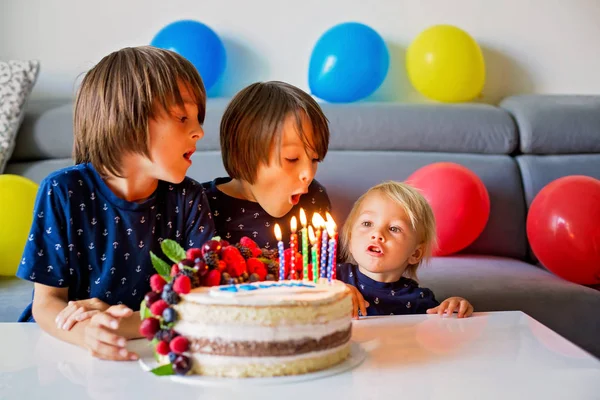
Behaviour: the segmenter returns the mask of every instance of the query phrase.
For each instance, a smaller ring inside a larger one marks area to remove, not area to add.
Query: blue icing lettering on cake
[[[248,291],[253,290],[258,290],[259,288],[253,285],[247,284],[241,284],[243,285],[239,285],[238,288],[240,290],[244,290]]]
[[[312,288],[316,288],[316,284],[306,283],[299,281],[285,281],[281,282],[277,282],[268,284],[263,283],[241,284],[237,285],[233,285],[219,286],[218,290],[226,292],[251,291],[256,290],[275,288],[286,287],[295,287]]]

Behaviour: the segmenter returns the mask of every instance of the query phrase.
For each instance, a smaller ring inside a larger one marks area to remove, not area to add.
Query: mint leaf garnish
[[[219,236],[215,236],[210,240],[220,241],[221,239],[221,237]]]
[[[146,304],[146,300],[142,301],[140,308],[140,316],[141,320],[143,320],[147,318],[152,316],[152,314]]]
[[[157,362],[157,363],[161,361],[159,355],[156,351],[156,346],[159,341],[156,337],[155,338],[154,337],[149,345],[151,348],[152,346],[152,350],[154,357]]]
[[[150,252],[151,260],[153,266],[157,273],[161,275],[166,281],[170,281],[170,273],[171,267],[165,262],[157,256],[152,252]]]
[[[168,364],[162,365],[155,368],[150,371],[151,372],[156,375],[159,376],[173,375],[174,373],[172,364]]]
[[[257,259],[263,263],[267,265],[271,265],[274,264],[274,261],[270,259],[263,257],[258,257]]]
[[[164,239],[161,244],[161,248],[165,255],[171,260],[175,263],[177,263],[186,258],[186,253],[184,249],[175,241],[170,239]]]

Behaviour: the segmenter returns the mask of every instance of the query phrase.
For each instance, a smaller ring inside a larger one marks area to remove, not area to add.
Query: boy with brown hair
[[[86,348],[96,357],[117,360],[134,359],[138,356],[125,348],[126,339],[139,337],[139,305],[150,288],[149,278],[154,273],[150,258],[150,250],[161,255],[160,242],[168,238],[176,240],[186,247],[198,246],[210,238],[214,230],[206,197],[200,184],[185,176],[196,148],[196,142],[202,138],[206,96],[202,81],[192,64],[174,52],[147,46],[121,49],[106,56],[86,74],[76,97],[74,115],[74,158],[77,165],[54,172],[41,182],[35,205],[34,218],[17,276],[34,282],[33,300],[21,316],[20,321],[36,321],[48,334]]]
[[[319,164],[326,156],[329,143],[329,131],[328,122],[320,107],[312,97],[298,88],[284,82],[272,81],[255,83],[243,89],[234,97],[223,115],[220,131],[220,138],[223,163],[229,176],[204,183],[213,214],[217,234],[231,242],[236,242],[245,236],[253,238],[260,247],[275,248],[276,244],[273,228],[276,222],[282,227],[283,237],[289,237],[291,215],[299,217],[299,209],[303,208],[310,223],[314,211],[323,214],[330,209],[330,201],[324,188],[314,178]]]

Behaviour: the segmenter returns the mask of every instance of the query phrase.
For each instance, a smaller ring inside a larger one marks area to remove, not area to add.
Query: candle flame
[[[337,226],[334,221],[332,217],[329,212],[326,212],[326,221],[328,221],[324,224],[327,226],[328,233],[330,234],[328,225],[331,224],[332,226],[332,228],[334,231]]]
[[[274,230],[275,236],[278,241],[281,241],[282,237],[281,229],[279,225],[277,224],[275,224]]]
[[[302,209],[304,208],[300,208],[300,222],[303,227],[306,227],[307,221],[306,215],[304,210]]]
[[[308,228],[308,232],[309,240],[312,246],[313,245],[314,245],[317,239],[312,226],[309,226]]]
[[[334,222],[332,221],[327,221],[326,226],[327,232],[330,238],[333,238],[335,233],[335,228],[336,226]]]
[[[294,215],[291,219],[291,221],[290,225],[292,233],[295,233],[297,229],[297,221],[295,216]]]
[[[320,229],[324,226],[325,222],[322,216],[318,213],[314,213],[312,219],[312,224],[316,229]]]

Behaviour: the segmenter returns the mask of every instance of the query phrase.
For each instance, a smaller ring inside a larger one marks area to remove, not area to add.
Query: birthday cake
[[[335,280],[279,279],[277,254],[259,249],[250,239],[244,238],[234,247],[218,239],[210,241],[201,248],[184,251],[174,241],[163,241],[163,253],[175,262],[171,267],[152,254],[152,262],[159,273],[151,278],[152,291],[146,296],[141,308],[142,323],[139,331],[152,342],[160,366],[152,371],[159,375],[174,373],[179,375],[192,374],[227,377],[262,377],[301,374],[328,368],[343,361],[350,354],[351,320],[352,301],[350,292],[344,283]]]

